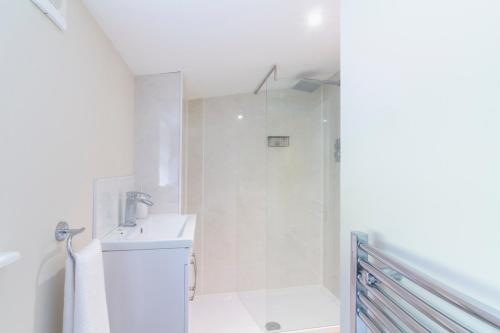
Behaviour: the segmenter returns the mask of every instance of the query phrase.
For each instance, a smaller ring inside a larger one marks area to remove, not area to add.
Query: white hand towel
[[[64,298],[63,326],[63,333],[73,333],[73,328],[74,306],[74,266],[73,261],[69,255],[66,260],[65,275]]]
[[[93,240],[90,244],[80,251],[75,254],[75,265],[71,258],[67,258],[66,267],[65,297],[63,333],[110,333],[108,313],[106,298],[101,243],[97,240]]]

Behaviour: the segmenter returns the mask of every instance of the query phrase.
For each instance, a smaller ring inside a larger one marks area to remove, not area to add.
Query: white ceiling
[[[116,48],[136,75],[162,73],[183,70],[185,79],[185,94],[187,98],[217,96],[252,92],[274,63],[278,65],[279,77],[310,77],[327,78],[339,70],[339,0],[128,0],[83,0]],[[321,18],[322,23],[313,27],[309,23],[312,14],[317,24]]]

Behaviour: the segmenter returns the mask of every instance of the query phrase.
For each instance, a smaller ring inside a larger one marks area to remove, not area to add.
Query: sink
[[[117,227],[101,239],[103,251],[103,261],[110,328],[112,332],[128,333],[149,332],[187,332],[188,308],[189,295],[196,291],[195,275],[191,276],[190,272],[196,272],[196,263],[191,254],[196,221],[196,215],[162,214],[153,214],[146,219],[137,221],[137,227]]]
[[[137,220],[137,225],[134,227],[117,227],[101,239],[102,247],[103,251],[117,251],[136,250],[159,249],[186,248],[191,248],[193,243],[196,220],[196,215],[166,214],[151,214],[148,218],[141,220]]]

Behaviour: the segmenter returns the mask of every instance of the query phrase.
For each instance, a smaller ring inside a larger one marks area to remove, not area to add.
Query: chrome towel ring
[[[62,241],[67,240],[66,246],[68,253],[73,260],[75,259],[73,250],[72,245],[72,240],[73,236],[81,233],[86,230],[85,229],[85,228],[74,229],[70,229],[68,223],[63,221],[62,221],[57,224],[55,232],[55,239],[58,241]]]

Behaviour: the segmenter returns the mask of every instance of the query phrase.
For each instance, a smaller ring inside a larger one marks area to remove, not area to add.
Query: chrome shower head
[[[327,80],[305,79],[301,79],[298,83],[297,82],[293,88],[293,89],[305,92],[311,93],[315,91],[323,84],[333,85],[340,86],[340,80]]]
[[[293,88],[293,89],[305,92],[311,93],[318,89],[321,85],[321,82],[316,80],[305,79],[301,79]]]

